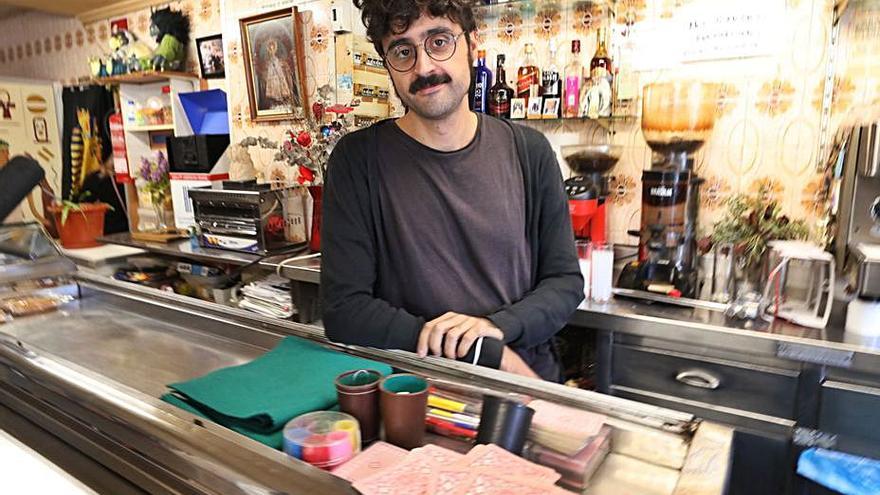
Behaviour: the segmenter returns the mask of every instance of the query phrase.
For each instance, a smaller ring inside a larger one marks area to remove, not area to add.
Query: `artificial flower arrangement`
[[[331,152],[341,137],[352,130],[354,126],[346,121],[345,115],[352,111],[353,107],[337,104],[329,105],[329,98],[332,92],[328,85],[318,89],[321,100],[312,105],[313,120],[307,123],[305,128],[288,130],[281,143],[262,137],[247,137],[240,142],[240,146],[247,148],[256,146],[265,149],[275,150],[274,161],[286,164],[297,169],[297,181],[300,185],[309,186],[322,185]],[[325,117],[329,114],[334,114],[334,117],[325,122]]]

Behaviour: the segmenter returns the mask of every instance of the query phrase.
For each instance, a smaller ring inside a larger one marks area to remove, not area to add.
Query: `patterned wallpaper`
[[[767,0],[781,4],[785,14],[778,19],[779,41],[773,45],[773,55],[748,59],[693,63],[640,73],[639,82],[693,78],[723,83],[723,95],[713,135],[697,155],[697,171],[706,179],[701,198],[701,224],[706,229],[721,215],[723,200],[738,192],[756,191],[763,183],[789,214],[817,222],[817,214],[825,210],[821,175],[816,168],[820,161],[821,113],[829,55],[833,0]],[[192,14],[195,37],[223,31],[227,61],[227,87],[234,142],[246,136],[263,136],[274,139],[298,123],[258,123],[250,122],[238,18],[297,5],[305,15],[305,54],[309,96],[313,101],[316,88],[335,81],[333,58],[335,50],[328,17],[330,0],[177,0],[170,3]],[[481,45],[487,49],[491,66],[499,49],[508,55],[508,68],[519,67],[525,41],[536,43],[539,66],[546,63],[548,38],[560,40],[560,68],[570,39],[581,38],[583,59],[588,60],[595,48],[595,29],[613,22],[621,24],[674,18],[679,10],[693,4],[713,4],[716,0],[618,0],[618,15],[614,20],[600,9],[583,7],[581,3],[537,0],[533,8],[521,9],[516,2],[501,15],[480,15]],[[4,38],[0,45],[0,74],[68,81],[86,73],[85,58],[104,50],[110,23],[103,21],[84,26],[73,20],[31,14],[0,23]],[[588,122],[529,123],[543,131],[556,149],[565,144],[611,141],[624,146],[624,153],[614,172],[609,227],[613,242],[633,242],[625,230],[638,227],[640,204],[640,173],[650,164],[651,154],[644,141],[637,120],[613,122],[611,135],[604,127]],[[876,100],[880,104],[880,77],[866,77],[864,67],[877,60],[880,46],[871,45],[858,57],[851,54],[833,77],[833,129]],[[290,170],[272,163],[271,152],[253,152],[254,161],[263,177],[290,177]],[[148,10],[129,14],[130,28],[143,37],[148,26]],[[564,175],[568,175],[567,166],[561,163]]]
[[[817,170],[822,102],[828,54],[826,48],[832,22],[832,0],[787,0],[779,28],[781,42],[770,56],[751,59],[690,63],[639,73],[640,84],[688,78],[722,83],[722,99],[713,134],[696,156],[696,171],[706,180],[701,192],[700,226],[706,231],[722,214],[724,200],[736,193],[753,191],[766,184],[770,194],[791,214],[814,221],[824,208],[822,176]],[[679,9],[704,0],[624,0],[619,3],[617,18],[612,20],[600,7],[561,7],[559,2],[537,2],[533,9],[495,7],[482,12],[478,19],[484,48],[493,67],[496,53],[507,53],[508,67],[519,67],[525,42],[535,43],[540,65],[544,64],[549,55],[547,39],[554,36],[563,43],[557,63],[562,68],[572,39],[581,39],[583,60],[588,61],[596,49],[596,29],[616,22],[615,31],[622,32],[626,21],[646,22],[674,17]],[[644,140],[637,119],[611,122],[610,129],[588,122],[527,123],[546,133],[557,152],[565,144],[610,142],[624,146],[622,158],[612,172],[609,226],[611,242],[632,243],[635,239],[625,232],[629,229],[638,229],[640,221],[641,172],[651,165],[651,153]],[[836,103],[840,106],[854,103],[844,98],[845,85],[840,86]],[[635,52],[648,48],[631,41]],[[566,165],[561,163],[565,176],[569,173]]]
[[[99,56],[109,51],[110,19],[97,21],[84,25],[76,19],[45,14],[37,12],[30,12],[0,21],[0,32],[4,32],[0,47],[0,75],[53,80],[70,85],[89,73],[87,61],[89,56]],[[174,0],[166,4],[171,7],[188,13],[191,19],[193,38],[220,33],[220,0]],[[149,36],[150,12],[148,8],[112,18],[127,18],[130,30],[140,39],[155,44]],[[189,43],[188,71],[197,73],[197,57],[193,43]]]

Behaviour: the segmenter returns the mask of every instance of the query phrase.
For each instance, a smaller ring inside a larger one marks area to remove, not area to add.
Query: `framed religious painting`
[[[308,105],[304,69],[301,29],[302,22],[296,7],[289,9],[279,10],[241,19],[240,24],[251,120],[258,122],[301,119],[307,118]]]

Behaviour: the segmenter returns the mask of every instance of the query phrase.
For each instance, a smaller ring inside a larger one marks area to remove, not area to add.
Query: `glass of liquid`
[[[614,258],[613,245],[609,243],[594,243],[591,249],[591,294],[593,302],[602,303],[610,301],[612,296],[612,285]]]
[[[584,280],[584,297],[586,301],[590,301],[591,285],[591,255],[592,245],[589,241],[581,240],[577,240],[575,244],[577,249],[578,260],[580,268],[580,270]]]

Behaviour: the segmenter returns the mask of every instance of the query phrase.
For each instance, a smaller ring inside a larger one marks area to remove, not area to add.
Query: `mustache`
[[[425,77],[419,77],[412,82],[409,88],[409,92],[412,94],[416,94],[420,90],[437,85],[451,82],[451,77],[447,74],[432,74]]]

